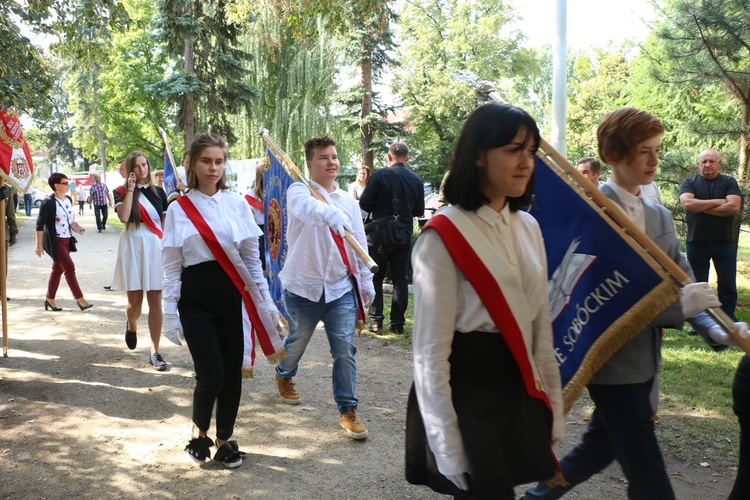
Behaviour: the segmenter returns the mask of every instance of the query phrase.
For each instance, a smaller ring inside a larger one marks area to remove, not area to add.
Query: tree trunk
[[[361,71],[362,73],[361,80],[364,91],[361,112],[361,117],[363,121],[361,128],[361,142],[362,160],[364,164],[372,168],[374,162],[373,153],[370,148],[372,143],[373,133],[372,128],[369,124],[364,122],[372,112],[372,58],[367,58],[361,62]]]
[[[194,138],[195,131],[194,105],[192,91],[185,94],[184,98],[182,119],[184,130],[185,149],[188,149]],[[194,71],[194,42],[189,38],[185,40],[184,68],[185,74],[192,74]]]
[[[739,159],[737,180],[741,187],[745,185],[748,162],[750,159],[750,142],[748,135],[750,132],[750,105],[747,98],[744,101],[742,120],[742,131],[740,135]]]
[[[91,74],[91,79],[93,94],[94,129],[96,135],[98,140],[100,153],[100,163],[102,170],[102,181],[106,184],[106,168],[107,164],[106,157],[106,148],[103,138],[103,134],[100,127],[99,101],[98,96],[98,87],[96,67],[90,51],[89,52],[89,59]]]

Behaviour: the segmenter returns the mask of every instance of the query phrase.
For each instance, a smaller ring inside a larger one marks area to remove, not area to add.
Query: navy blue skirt
[[[520,371],[500,333],[479,332],[465,333],[455,332],[449,363],[453,402],[471,473],[468,477],[470,492],[462,492],[438,471],[433,454],[429,448],[414,388],[410,392],[407,409],[406,442],[406,478],[409,483],[425,485],[437,492],[468,498],[514,498],[513,486],[552,478],[555,473],[555,463],[550,446],[553,416],[543,402],[528,395],[524,388]]]

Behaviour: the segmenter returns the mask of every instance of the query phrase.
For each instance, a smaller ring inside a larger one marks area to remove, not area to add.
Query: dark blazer
[[[42,244],[44,251],[51,257],[53,261],[57,262],[57,236],[55,226],[55,220],[57,208],[54,193],[44,199],[39,209],[36,225],[36,231],[43,231]],[[66,195],[69,200],[71,198]]]

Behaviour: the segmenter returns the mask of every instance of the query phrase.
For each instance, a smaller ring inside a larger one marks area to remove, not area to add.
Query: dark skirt
[[[552,414],[542,401],[529,396],[525,390],[519,369],[500,333],[474,332],[468,334],[456,332],[452,345],[450,376],[453,402],[471,473],[469,477],[470,492],[462,492],[438,471],[433,453],[429,448],[414,388],[410,392],[407,410],[406,443],[406,478],[409,483],[425,485],[437,492],[469,498],[513,498],[513,485],[551,479],[555,473],[555,463],[551,448]]]

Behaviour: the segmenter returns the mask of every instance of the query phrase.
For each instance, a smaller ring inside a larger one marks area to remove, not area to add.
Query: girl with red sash
[[[521,209],[530,205],[533,187],[534,155],[541,139],[535,121],[521,109],[499,104],[486,104],[472,113],[461,132],[444,189],[445,201],[451,205],[437,212],[418,239],[412,255],[415,306],[413,331],[414,383],[407,407],[406,476],[409,483],[426,485],[436,491],[460,498],[514,499],[514,486],[536,480],[562,480],[551,445],[563,436],[562,392],[558,367],[555,359],[547,295],[547,269],[545,248],[537,221]]]
[[[162,303],[162,290],[163,272],[161,254],[162,225],[167,206],[166,196],[163,189],[155,186],[151,182],[151,166],[146,156],[140,152],[132,152],[125,160],[125,184],[114,190],[114,209],[120,219],[125,225],[120,237],[116,264],[112,287],[113,290],[125,290],[127,294],[125,342],[128,348],[132,350],[137,346],[137,321],[141,314],[142,304],[145,293],[149,308],[148,323],[151,340],[149,362],[157,371],[167,370],[167,365],[159,352],[160,340],[163,320]]]
[[[177,340],[181,332],[192,356],[196,375],[192,417],[192,438],[185,449],[193,460],[200,463],[211,458],[210,447],[217,447],[213,459],[232,469],[242,464],[242,455],[236,441],[231,441],[241,396],[243,373],[251,377],[254,357],[254,336],[269,361],[275,363],[283,359],[286,354],[275,326],[279,320],[279,313],[270,296],[260,263],[258,241],[261,231],[253,220],[249,204],[243,197],[229,191],[225,171],[227,147],[223,137],[212,134],[200,134],[190,146],[187,174],[189,192],[170,205],[167,213],[163,245],[164,281],[165,336]],[[207,437],[215,404],[216,408],[216,441]]]

